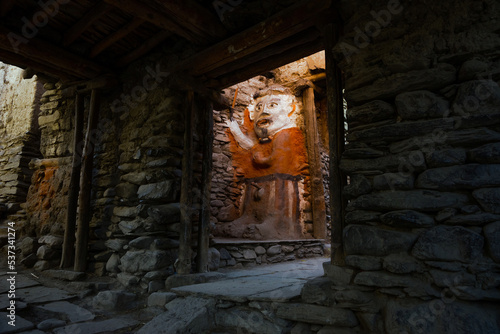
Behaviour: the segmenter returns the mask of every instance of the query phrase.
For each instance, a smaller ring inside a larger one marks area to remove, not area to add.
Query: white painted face
[[[293,97],[289,95],[278,94],[276,95],[267,95],[256,99],[252,115],[252,118],[254,122],[254,130],[260,140],[266,139],[272,136],[282,129],[294,126],[289,116],[293,111]]]

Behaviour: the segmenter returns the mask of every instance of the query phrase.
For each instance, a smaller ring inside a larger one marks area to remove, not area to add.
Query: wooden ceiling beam
[[[166,13],[182,26],[195,34],[208,41],[213,42],[221,40],[227,36],[227,31],[217,16],[198,2],[193,0],[166,0],[154,2],[158,7],[158,9]]]
[[[169,31],[186,39],[195,44],[202,44],[205,42],[198,36],[197,36],[174,21],[164,13],[158,11],[137,0],[103,0],[107,3],[119,9],[124,12],[147,21],[164,30]]]
[[[330,6],[332,0],[305,0],[274,15],[265,21],[258,24],[219,43],[200,52],[184,62],[182,67],[189,70],[189,73],[195,76],[199,76],[242,58],[304,30],[318,23],[318,16],[324,13]]]
[[[15,44],[11,43],[14,35],[18,38],[22,38],[20,33],[16,35],[13,31],[4,27],[0,26],[0,49],[2,49],[42,64],[47,64],[47,73],[52,68],[60,69],[61,72],[67,73],[78,78],[93,78],[99,75],[108,72],[104,67],[80,56],[74,54],[66,50],[37,38],[36,37],[22,42],[17,39]]]
[[[116,61],[116,67],[122,67],[127,65],[133,61],[143,56],[168,38],[172,35],[169,31],[161,31],[155,34],[138,48],[132,51],[128,54],[121,58]]]
[[[211,78],[216,78],[236,71],[261,61],[267,61],[268,58],[285,52],[289,50],[315,40],[320,36],[320,32],[314,28],[309,28],[309,29],[299,34],[289,37],[282,41],[269,46],[263,49],[258,52],[245,57],[236,62],[231,63],[205,74],[206,77]]]
[[[270,57],[265,60],[247,66],[232,73],[227,74],[214,80],[207,81],[206,85],[211,88],[218,89],[223,89],[256,76],[261,75],[267,72],[302,58],[320,51],[324,49],[323,40],[322,38],[318,38],[317,40],[300,45]]]
[[[42,73],[47,74],[52,77],[56,77],[60,79],[65,82],[71,82],[77,80],[77,78],[61,70],[60,68],[54,67],[49,64],[40,62],[24,57],[20,55],[6,50],[0,49],[0,60],[3,62],[26,69],[28,68],[32,69],[36,73]]]
[[[7,16],[7,15],[18,1],[16,0],[1,0],[0,3],[0,17],[4,17]]]
[[[104,2],[99,2],[98,4],[87,11],[83,17],[66,32],[63,38],[63,45],[66,46],[70,45],[72,43],[86,31],[94,22],[98,20],[104,15],[108,13],[113,7]]]
[[[134,18],[122,28],[110,35],[106,38],[100,42],[93,46],[90,52],[90,59],[95,57],[109,47],[129,34],[135,30],[146,21],[139,18]]]

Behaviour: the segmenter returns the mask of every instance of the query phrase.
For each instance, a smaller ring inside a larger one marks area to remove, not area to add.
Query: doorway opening
[[[220,267],[243,266],[272,263],[325,255],[328,251],[330,241],[329,156],[325,59],[324,50],[230,87],[223,91],[226,98],[232,102],[232,108],[213,111],[214,131],[211,207],[212,236],[209,243],[220,252]]]

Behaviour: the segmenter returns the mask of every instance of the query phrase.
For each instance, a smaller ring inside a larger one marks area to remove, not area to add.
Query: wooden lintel
[[[41,64],[47,64],[47,73],[51,69],[59,69],[59,71],[78,78],[94,78],[100,74],[108,72],[104,67],[84,58],[52,44],[44,41],[36,37],[22,42],[11,43],[12,40],[16,35],[18,39],[22,36],[21,32],[17,34],[11,30],[4,27],[0,27],[0,48],[11,53],[17,54],[26,59],[32,60]]]
[[[287,51],[268,58],[264,61],[259,62],[250,65],[245,68],[228,74],[214,80],[210,80],[205,83],[209,87],[219,89],[223,89],[238,83],[249,79],[255,76],[263,74],[269,71],[317,52],[323,49],[323,42],[321,38],[312,42],[301,45]]]
[[[43,73],[60,79],[64,82],[69,82],[73,81],[78,78],[65,72],[51,64],[43,63],[35,60],[29,59],[20,55],[6,50],[0,49],[0,60],[6,63],[17,66],[23,68],[31,68],[35,73]]]
[[[140,1],[134,0],[103,0],[107,3],[133,16],[138,17],[155,25],[164,30],[172,32],[184,38],[193,43],[198,44],[204,42],[197,36],[196,36],[186,29],[175,22],[166,14],[153,9]]]
[[[116,62],[116,67],[122,67],[127,65],[133,61],[143,56],[171,36],[171,33],[168,31],[160,31],[153,36],[144,43],[138,48],[132,51],[128,54],[121,58]]]
[[[260,51],[242,58],[237,61],[228,64],[205,74],[206,77],[212,78],[216,78],[235,71],[242,69],[259,62],[267,62],[267,58],[277,55],[282,54],[289,50],[315,40],[320,36],[319,31],[314,28],[310,28],[305,31],[293,36],[289,37],[284,40],[264,48]]]
[[[1,1],[0,2],[0,17],[5,17],[11,10],[18,1],[19,0],[3,0]]]
[[[331,0],[306,0],[285,10],[272,16],[266,20],[213,46],[206,49],[185,61],[181,66],[186,69],[194,76],[199,76],[203,74],[214,70],[258,51],[266,47],[298,33],[316,24],[318,20],[317,17],[323,13],[330,7]]]
[[[146,21],[139,18],[134,18],[122,28],[110,35],[106,38],[97,44],[91,49],[90,53],[90,57],[93,58],[109,47],[129,34],[138,28],[142,24]]]
[[[175,19],[177,23],[190,31],[194,34],[204,39],[209,42],[222,40],[228,33],[217,16],[198,2],[193,0],[168,0],[166,1],[159,1],[155,3],[159,8],[171,17]]]
[[[63,38],[63,45],[66,46],[70,45],[72,43],[88,29],[94,22],[98,20],[113,8],[104,2],[99,2],[99,3],[86,12],[84,16],[69,29],[65,34]]]

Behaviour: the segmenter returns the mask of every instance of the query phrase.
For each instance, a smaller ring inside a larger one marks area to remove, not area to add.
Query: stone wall
[[[499,3],[492,1],[422,2],[385,1],[345,3],[343,8],[346,21],[345,35],[334,48],[345,77],[348,129],[346,149],[340,166],[351,179],[344,192],[348,200],[343,237],[345,264],[325,264],[326,276],[308,282],[302,291],[302,304],[281,306],[281,317],[299,322],[302,333],[326,324],[331,332],[394,333],[498,333],[500,292],[499,204],[500,94],[498,70],[500,66],[498,24]]]
[[[22,203],[26,202],[26,197],[31,180],[32,173],[28,167],[29,161],[33,158],[39,156],[39,134],[37,118],[39,111],[39,103],[43,90],[42,85],[36,77],[24,81],[22,77],[23,70],[19,68],[0,63],[0,220],[8,215],[10,220],[24,220],[24,211],[20,211]]]

